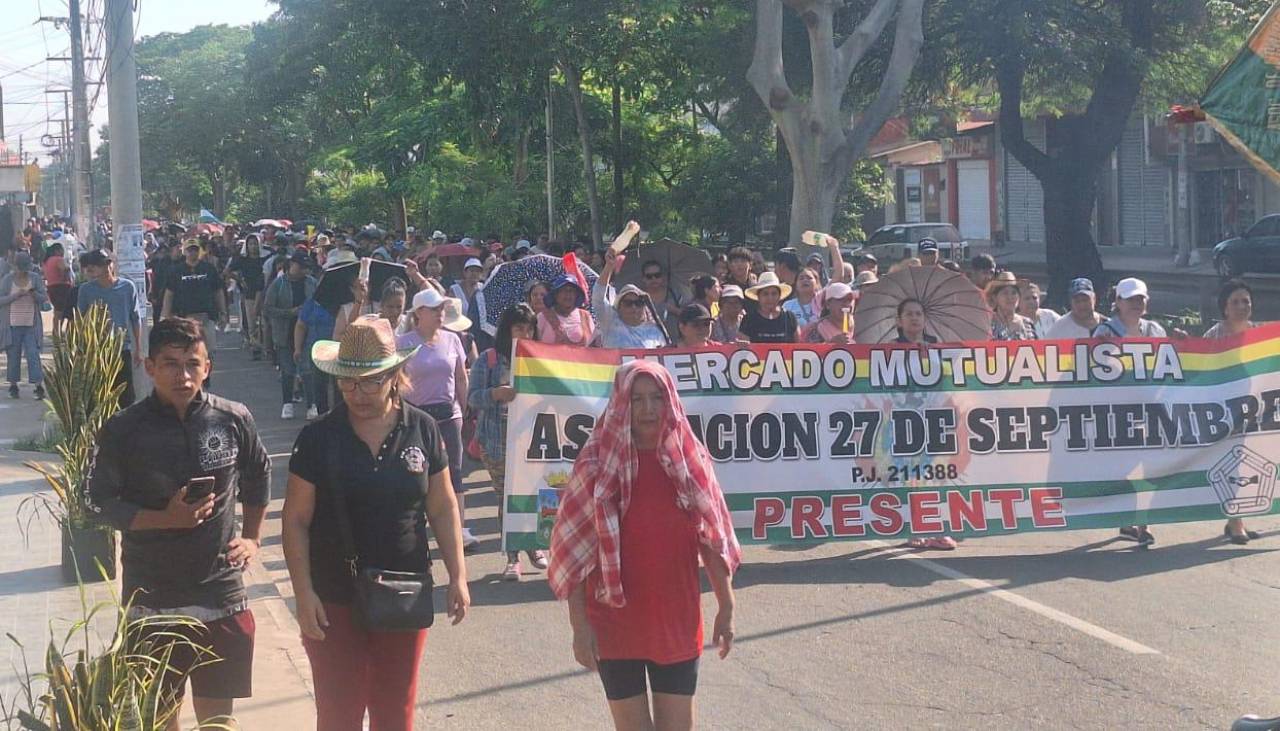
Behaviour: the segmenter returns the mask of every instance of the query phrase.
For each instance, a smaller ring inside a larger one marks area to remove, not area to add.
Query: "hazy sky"
[[[37,21],[41,16],[65,17],[69,14],[66,0],[3,0],[4,9],[0,16],[0,86],[3,90],[4,138],[10,150],[17,151],[20,135],[25,151],[40,155],[42,165],[45,152],[39,141],[43,134],[60,132],[60,124],[46,121],[63,119],[62,94],[44,94],[47,88],[69,88],[70,63],[59,61],[45,62],[46,56],[69,56],[70,42],[66,29]],[[138,0],[135,20],[138,38],[163,32],[181,32],[203,24],[248,24],[266,19],[276,7],[266,0]],[[96,129],[108,122],[105,87],[98,96],[92,112],[93,146],[97,145]],[[87,28],[88,52],[101,57],[100,25],[94,23]],[[98,19],[103,15],[104,0],[81,0],[81,14]],[[101,74],[101,62],[91,62],[87,64],[89,81],[97,81]],[[89,97],[92,103],[97,87],[90,86]]]

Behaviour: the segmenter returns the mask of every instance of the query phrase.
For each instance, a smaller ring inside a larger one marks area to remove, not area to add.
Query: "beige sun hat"
[[[397,349],[395,335],[388,321],[377,315],[366,315],[358,318],[347,327],[341,341],[321,340],[314,344],[311,351],[312,359],[317,369],[327,374],[342,378],[359,378],[377,375],[398,368],[415,354],[421,346],[409,349]]]
[[[442,319],[441,328],[455,332],[465,332],[473,326],[473,321],[462,313],[462,301],[458,298],[444,296],[434,289],[429,287],[417,293],[412,302],[412,311],[421,308],[434,308],[442,307]]]
[[[754,300],[758,300],[758,293],[763,289],[772,287],[780,290],[782,300],[786,298],[792,293],[792,288],[790,285],[780,282],[775,272],[767,271],[762,274],[758,277],[757,284],[745,290],[745,296],[750,299]]]

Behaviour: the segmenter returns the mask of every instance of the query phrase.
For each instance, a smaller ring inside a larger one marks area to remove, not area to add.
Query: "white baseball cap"
[[[1140,279],[1134,278],[1126,278],[1119,281],[1116,286],[1116,294],[1119,299],[1127,299],[1138,296],[1149,297],[1148,290],[1146,283]]]
[[[468,259],[467,259],[464,265],[464,270],[475,267],[476,268],[483,268],[483,264],[480,259],[473,257]]]
[[[721,290],[720,299],[731,298],[745,299],[744,294],[740,286],[736,285],[724,285]]]
[[[432,239],[442,239],[447,238],[444,232],[439,230],[435,230],[432,235]]]
[[[415,295],[412,302],[412,309],[415,310],[422,308],[436,308],[444,305],[447,299],[432,287],[426,287]]]

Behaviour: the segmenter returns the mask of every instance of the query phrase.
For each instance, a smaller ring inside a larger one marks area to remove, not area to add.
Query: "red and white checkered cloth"
[[[611,607],[623,607],[626,602],[622,582],[620,548],[621,518],[627,511],[638,468],[637,453],[631,435],[631,391],[638,375],[651,375],[666,393],[665,431],[658,448],[658,459],[677,487],[677,505],[698,519],[700,541],[720,555],[732,574],[741,561],[741,549],[732,528],[732,520],[709,455],[690,427],[670,374],[659,364],[639,359],[620,367],[616,373],[610,401],[574,465],[558,513],[552,537],[548,575],[552,590],[563,600],[594,571],[599,570],[602,578],[596,599]]]

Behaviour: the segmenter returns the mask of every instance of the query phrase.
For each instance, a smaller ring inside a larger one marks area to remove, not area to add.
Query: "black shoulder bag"
[[[371,632],[391,632],[414,631],[432,626],[434,619],[434,611],[432,595],[433,583],[432,574],[393,571],[363,566],[357,551],[337,459],[337,444],[330,444],[328,460],[333,488],[331,492],[346,564],[352,578],[354,593],[353,608],[362,627]]]

